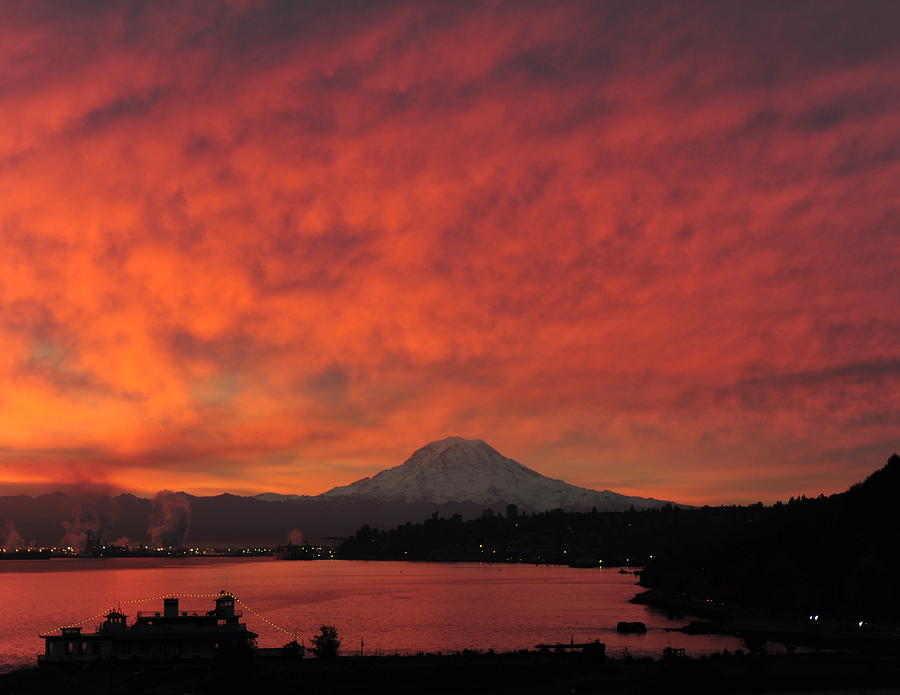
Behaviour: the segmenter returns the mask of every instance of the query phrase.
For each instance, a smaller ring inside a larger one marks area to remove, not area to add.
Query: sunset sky
[[[0,2],[0,494],[39,493],[86,481],[145,495],[166,488],[198,494],[277,492],[315,494],[400,463],[416,448],[449,435],[483,438],[501,452],[542,473],[582,486],[693,503],[748,502],[839,491],[882,465],[900,445],[900,6],[894,2],[192,2]]]

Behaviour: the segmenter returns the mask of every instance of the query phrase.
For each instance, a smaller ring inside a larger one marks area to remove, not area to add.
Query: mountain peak
[[[443,439],[433,441],[418,449],[411,455],[409,461],[417,458],[439,456],[455,453],[464,457],[488,457],[501,456],[499,452],[482,439],[469,439],[458,436],[450,436]]]
[[[482,439],[468,439],[457,436],[451,436],[443,439],[434,441],[416,450],[401,467],[406,466],[416,468],[424,466],[463,467],[495,466],[499,463],[512,463],[518,466],[516,462],[506,458]]]
[[[450,448],[485,449],[495,451],[491,446],[481,439],[469,439],[459,436],[449,436],[442,439],[433,441],[416,451],[426,450],[443,451]]]
[[[418,449],[401,465],[348,485],[334,488],[322,494],[323,499],[337,497],[436,503],[469,502],[490,506],[512,503],[527,511],[541,511],[552,508],[614,510],[660,506],[666,503],[656,500],[625,496],[612,492],[581,488],[547,477],[503,455],[483,440],[451,436],[430,443]]]

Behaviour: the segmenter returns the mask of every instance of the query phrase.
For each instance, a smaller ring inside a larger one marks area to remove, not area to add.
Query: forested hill
[[[894,454],[887,465],[844,493],[813,499],[800,499],[766,508],[753,515],[749,507],[744,522],[724,528],[712,526],[666,544],[643,571],[641,584],[673,594],[681,593],[753,607],[837,615],[855,618],[900,618],[900,564],[896,548],[900,525],[895,505],[900,497],[900,457]]]
[[[625,564],[644,566],[641,584],[664,592],[766,609],[891,618],[899,617],[897,588],[900,575],[895,549],[898,527],[894,503],[900,496],[900,457],[892,456],[885,467],[844,493],[814,499],[800,498],[769,506],[761,505],[680,509],[669,506],[643,511],[570,513],[555,511],[529,515],[485,516],[471,521],[437,518],[382,531],[365,526],[340,547],[340,556],[349,559],[377,559],[449,561],[527,562],[611,566]]]

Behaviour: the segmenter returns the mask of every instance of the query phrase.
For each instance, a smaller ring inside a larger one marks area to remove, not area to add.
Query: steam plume
[[[108,533],[117,521],[118,515],[114,499],[104,492],[96,492],[92,491],[68,498],[63,507],[70,513],[71,519],[62,522],[65,533],[61,541],[61,545],[68,546],[81,550],[87,548],[89,535],[94,541],[100,542],[104,534]]]
[[[13,521],[9,520],[4,523],[0,529],[0,545],[4,550],[11,551],[26,546],[24,538],[17,529]]]
[[[183,547],[188,531],[189,531],[191,514],[190,501],[183,493],[177,493],[167,490],[162,490],[155,495],[151,517],[151,524],[148,533],[154,545],[165,547]]]

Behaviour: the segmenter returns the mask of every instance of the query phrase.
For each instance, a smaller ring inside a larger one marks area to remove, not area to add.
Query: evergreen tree
[[[315,635],[311,639],[313,645],[311,649],[314,655],[320,658],[332,658],[337,656],[341,643],[335,627],[327,625],[321,625],[319,634]]]

